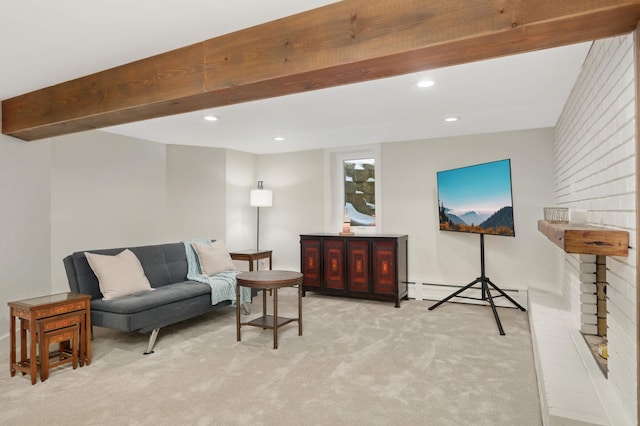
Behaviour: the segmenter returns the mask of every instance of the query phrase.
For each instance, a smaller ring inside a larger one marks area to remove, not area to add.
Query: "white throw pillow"
[[[205,244],[194,241],[192,245],[197,255],[203,274],[210,276],[217,274],[224,271],[235,271],[236,268],[226,248],[225,244],[221,241],[215,241],[210,244]]]
[[[154,290],[151,286],[146,276],[139,260],[133,252],[126,248],[124,251],[114,256],[85,252],[88,263],[98,279],[101,292],[103,295],[103,300],[111,300],[116,298],[141,292]]]

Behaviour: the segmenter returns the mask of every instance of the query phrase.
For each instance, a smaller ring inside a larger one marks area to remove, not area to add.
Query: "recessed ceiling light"
[[[422,88],[426,88],[431,87],[435,84],[433,81],[429,80],[423,80],[416,83],[416,85],[417,87]]]
[[[219,120],[219,117],[212,115],[206,115],[208,116],[204,116],[204,120],[211,121],[215,121]]]
[[[446,122],[455,122],[459,120],[459,117],[451,116],[452,117],[448,117],[443,120]]]
[[[273,137],[273,140],[276,141],[284,141],[285,139],[285,138],[281,136],[280,136]]]

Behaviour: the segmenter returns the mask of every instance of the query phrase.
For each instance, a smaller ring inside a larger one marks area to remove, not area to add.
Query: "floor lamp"
[[[256,189],[251,190],[250,195],[250,205],[253,207],[257,207],[257,232],[256,251],[259,251],[259,237],[260,233],[259,228],[260,218],[259,220],[260,212],[260,207],[272,207],[272,191],[263,188],[263,181],[258,181],[258,185]]]

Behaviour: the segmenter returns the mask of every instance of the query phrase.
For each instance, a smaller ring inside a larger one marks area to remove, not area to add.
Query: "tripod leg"
[[[476,284],[482,281],[479,277],[477,279],[465,286],[458,290],[452,294],[433,305],[428,308],[428,310],[432,310],[456,296]]]
[[[483,282],[482,284],[487,296],[486,300],[488,300],[491,306],[492,311],[498,327],[500,335],[505,335],[505,333],[502,326],[494,303],[491,294],[487,285],[488,279],[487,282]]]
[[[523,307],[498,287],[487,278],[486,282],[490,285],[503,296],[506,298],[514,305],[522,311],[526,311],[527,310]]]

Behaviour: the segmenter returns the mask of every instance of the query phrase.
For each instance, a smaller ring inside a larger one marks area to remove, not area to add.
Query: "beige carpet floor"
[[[527,313],[512,309],[498,308],[507,336],[499,336],[489,307],[449,303],[428,312],[429,301],[405,301],[399,309],[388,303],[337,298],[308,294],[303,300],[304,336],[298,336],[295,322],[280,329],[279,350],[272,350],[272,332],[252,327],[243,327],[243,342],[236,342],[235,310],[231,307],[161,330],[153,355],[143,356],[148,336],[95,328],[92,365],[74,370],[68,365],[52,369],[48,381],[32,386],[27,376],[10,377],[7,359],[0,375],[0,425],[439,425],[542,425],[540,407]],[[295,289],[281,290],[279,314],[295,314]],[[259,297],[253,303],[251,319],[260,310]]]

